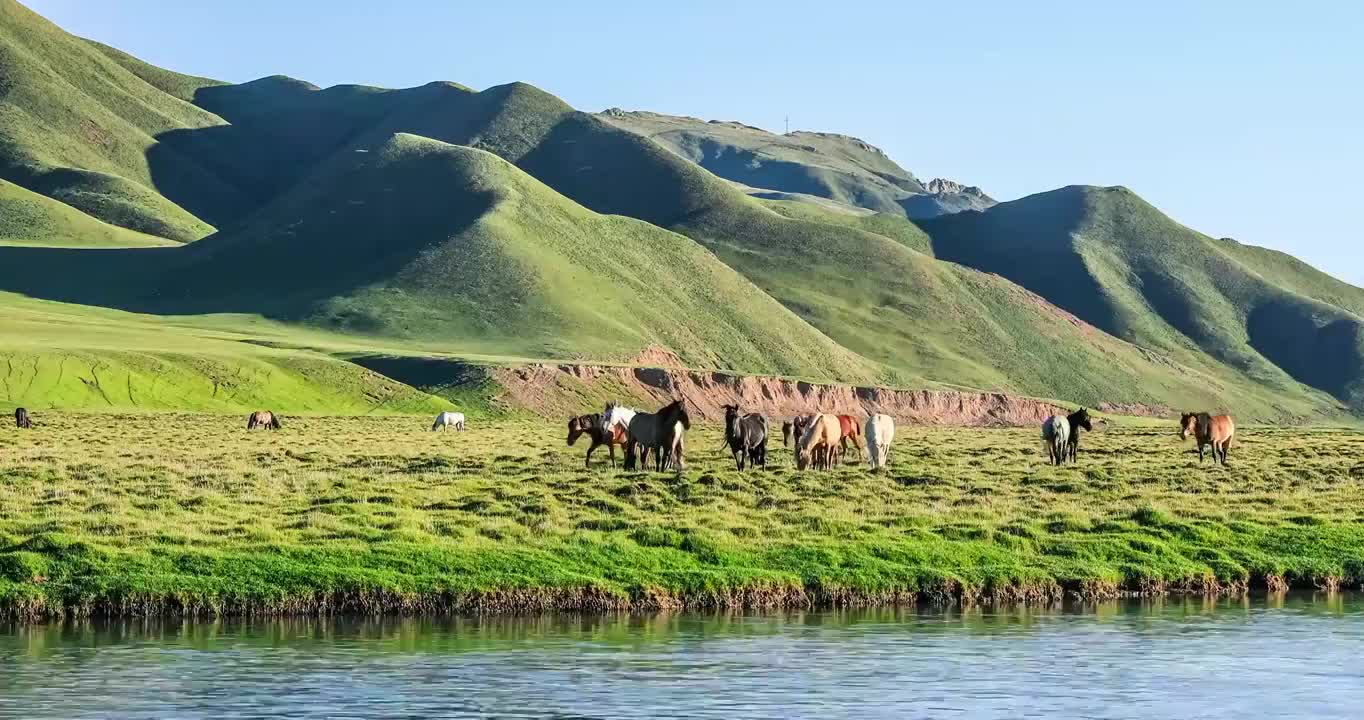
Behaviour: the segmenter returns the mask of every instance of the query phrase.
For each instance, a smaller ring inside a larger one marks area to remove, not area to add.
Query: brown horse
[[[837,415],[841,433],[840,444],[841,454],[846,454],[849,440],[857,451],[857,460],[861,462],[864,446],[861,426],[856,418],[850,415]]]
[[[1226,466],[1229,448],[1235,433],[1234,421],[1230,415],[1212,416],[1204,411],[1203,413],[1185,413],[1181,419],[1181,439],[1187,439],[1190,435],[1195,436],[1201,463],[1204,459],[1204,447],[1211,444],[1213,461]]]
[[[266,410],[252,412],[248,418],[247,429],[251,430],[259,427],[273,430],[277,430],[281,428],[281,424],[279,416],[272,411]]]
[[[585,434],[589,436],[592,442],[586,454],[585,467],[590,467],[590,457],[594,450],[603,445],[607,445],[610,458],[611,467],[616,467],[615,447],[618,445],[624,447],[628,441],[626,429],[618,423],[609,428],[602,428],[602,417],[599,413],[572,418],[568,422],[567,444],[572,447],[578,438]]]
[[[32,429],[32,421],[30,416],[26,409],[22,407],[20,407],[15,410],[15,416],[16,426],[21,429]]]
[[[839,458],[840,447],[839,443],[842,435],[840,422],[836,416],[821,414],[814,417],[796,443],[795,462],[798,470],[804,470],[812,465],[816,469],[831,470]]]

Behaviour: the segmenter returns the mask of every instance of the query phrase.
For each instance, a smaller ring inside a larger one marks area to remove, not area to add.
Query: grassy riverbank
[[[1073,591],[1101,597],[1125,591],[1222,590],[1257,585],[1356,585],[1364,578],[1364,433],[1327,430],[1251,430],[1233,451],[1230,469],[1201,466],[1169,428],[1117,428],[1088,436],[1080,465],[1058,470],[1045,466],[1034,432],[903,428],[890,472],[878,476],[850,466],[831,474],[794,472],[787,454],[775,452],[773,469],[740,475],[719,451],[719,429],[705,427],[691,439],[691,469],[681,477],[581,469],[583,447],[565,448],[560,424],[512,420],[478,425],[465,434],[431,434],[427,418],[288,418],[282,432],[246,434],[238,416],[42,414],[40,429],[0,433],[0,606],[10,614],[391,611],[873,603],[944,597],[1044,598]]]

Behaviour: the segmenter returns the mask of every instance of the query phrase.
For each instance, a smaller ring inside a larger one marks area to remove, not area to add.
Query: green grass
[[[786,453],[774,449],[772,469],[739,475],[717,448],[718,428],[701,428],[691,442],[690,468],[682,477],[581,468],[582,447],[564,448],[560,424],[534,421],[476,422],[466,434],[432,434],[427,416],[382,418],[286,417],[282,432],[247,434],[237,416],[37,414],[38,429],[0,434],[0,605],[18,614],[288,611],[416,611],[459,608],[514,609],[869,603],[938,598],[1044,599],[1070,592],[1105,597],[1121,592],[1225,591],[1254,586],[1354,585],[1364,579],[1364,516],[1360,515],[1363,437],[1354,432],[1246,429],[1227,469],[1201,465],[1169,427],[1114,429],[1087,436],[1080,465],[1056,469],[1046,466],[1033,431],[903,429],[890,471],[878,475],[850,465],[830,474],[794,472]]]

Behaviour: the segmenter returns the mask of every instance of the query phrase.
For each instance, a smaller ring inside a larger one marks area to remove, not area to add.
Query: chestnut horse
[[[841,454],[846,454],[849,440],[857,451],[857,460],[861,462],[864,446],[861,426],[856,418],[850,415],[837,415],[840,426],[840,441]]]
[[[1214,463],[1226,465],[1229,449],[1235,433],[1234,421],[1230,415],[1211,416],[1208,412],[1183,414],[1180,421],[1181,439],[1187,439],[1190,435],[1195,436],[1201,463],[1204,459],[1204,447],[1211,444]]]
[[[591,414],[573,418],[568,421],[567,445],[573,446],[578,438],[585,434],[589,436],[592,442],[586,453],[585,467],[590,467],[590,457],[594,450],[603,445],[607,445],[612,467],[616,467],[615,447],[618,445],[624,447],[628,441],[626,428],[618,423],[605,428],[600,414]]]

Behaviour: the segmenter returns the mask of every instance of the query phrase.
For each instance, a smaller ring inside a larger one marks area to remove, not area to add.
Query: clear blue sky
[[[589,111],[615,106],[740,121],[780,131],[787,113],[793,129],[847,132],[882,147],[899,163],[923,178],[941,176],[980,185],[999,199],[1010,199],[1068,184],[1125,184],[1180,221],[1209,234],[1287,250],[1355,284],[1364,284],[1364,252],[1358,219],[1364,180],[1364,3],[1150,2],[753,2],[610,2],[288,1],[178,2],[170,0],[27,0],[28,5],[72,32],[111,44],[166,68],[233,81],[283,73],[324,86],[343,82],[405,87],[443,78],[479,88],[522,79]]]

